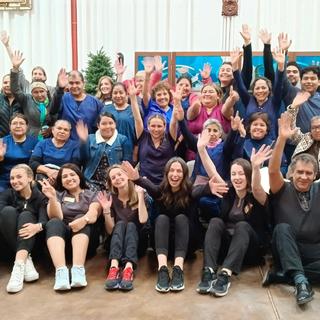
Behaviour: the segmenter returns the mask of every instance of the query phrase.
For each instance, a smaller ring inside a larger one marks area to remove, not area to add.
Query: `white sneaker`
[[[11,274],[11,276],[6,288],[7,292],[10,293],[15,293],[21,291],[23,287],[24,275],[25,268],[25,264],[24,263],[19,261],[20,262],[15,261]]]
[[[29,254],[26,260],[25,264],[24,277],[24,281],[29,282],[31,282],[39,279],[39,274],[36,270],[33,263],[31,255]]]

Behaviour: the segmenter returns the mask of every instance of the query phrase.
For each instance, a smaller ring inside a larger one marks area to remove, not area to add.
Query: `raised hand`
[[[209,143],[210,139],[210,135],[208,129],[204,129],[198,136],[197,145],[198,150],[202,148],[205,148]]]
[[[130,98],[135,97],[136,97],[138,91],[134,84],[134,81],[129,81],[128,84],[127,91]]]
[[[2,139],[0,139],[0,158],[3,158],[6,152],[7,147],[5,143],[4,143]]]
[[[181,104],[182,97],[181,90],[178,89],[177,91],[170,90],[172,94],[173,98],[173,107],[174,105],[173,112],[173,117],[178,121],[182,121],[184,118],[185,113],[183,108]]]
[[[86,142],[88,138],[88,128],[86,124],[81,120],[79,120],[76,125],[76,130],[80,140],[83,142]]]
[[[288,34],[283,32],[281,32],[278,36],[278,44],[280,49],[284,51],[287,51],[291,45],[292,42],[293,41],[288,39]]]
[[[272,53],[273,59],[277,62],[279,71],[283,71],[284,70],[285,58],[285,51],[282,49],[276,48]]]
[[[297,128],[293,129],[291,127],[291,116],[288,112],[283,112],[278,120],[278,137],[286,140],[293,136],[298,129]]]
[[[14,69],[19,69],[19,68],[25,59],[24,57],[23,59],[23,53],[19,51],[14,51],[14,52],[11,58],[12,65]]]
[[[240,98],[238,92],[233,89],[233,86],[230,86],[229,94],[229,98],[233,100],[231,101],[237,102]]]
[[[309,99],[311,95],[309,92],[305,91],[301,91],[299,92],[298,92],[292,103],[291,107],[293,108],[297,108],[299,107]]]
[[[162,62],[162,60],[161,56],[154,56],[154,66],[156,71],[161,72],[162,72],[163,68],[165,67],[166,61]]]
[[[238,131],[242,137],[246,135],[246,131],[243,124],[243,119],[240,118],[239,113],[237,110],[235,117],[231,116],[231,127],[233,131]]]
[[[209,184],[210,190],[213,195],[215,195],[220,198],[223,198],[223,195],[228,192],[229,189],[226,183],[224,182],[216,182],[216,178],[214,177],[213,177],[209,180]]]
[[[154,71],[155,65],[155,59],[152,57],[145,57],[144,61],[143,62],[144,68],[146,75],[152,75],[150,74]]]
[[[115,61],[114,66],[115,71],[116,69],[116,74],[119,75],[123,75],[125,73],[127,66],[124,66],[122,62],[117,58]]]
[[[242,27],[242,31],[240,31],[240,33],[244,41],[244,43],[246,46],[251,43],[251,32],[249,26],[247,24],[243,24]]]
[[[250,158],[251,162],[253,168],[259,168],[263,166],[264,162],[270,159],[272,155],[272,150],[271,146],[264,145],[263,144],[257,152],[254,147],[252,150],[252,153]]]
[[[63,68],[61,68],[58,74],[58,84],[59,88],[65,88],[68,84],[68,76],[66,70]]]
[[[264,44],[270,44],[271,42],[272,34],[267,31],[269,30],[265,29],[261,29],[259,32],[259,37]]]
[[[56,191],[50,183],[49,181],[44,179],[45,180],[40,180],[38,181],[42,188],[42,193],[49,199],[56,199]]]
[[[6,48],[9,44],[9,37],[6,31],[1,31],[0,37],[1,39],[1,41]]]
[[[133,181],[139,179],[139,174],[137,170],[127,161],[123,161],[121,165],[122,170],[124,170],[127,175],[129,179]]]
[[[97,195],[97,199],[103,209],[104,210],[109,211],[112,205],[112,197],[111,195],[106,193],[106,191],[100,191]]]
[[[199,71],[201,75],[202,79],[208,79],[210,76],[212,69],[212,68],[210,63],[204,63],[202,71],[200,68]]]
[[[233,71],[235,71],[239,69],[240,61],[242,54],[242,53],[239,48],[235,48],[233,51],[230,51],[230,61],[232,65]]]

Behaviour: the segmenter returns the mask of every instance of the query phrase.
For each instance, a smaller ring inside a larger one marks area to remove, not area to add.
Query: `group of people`
[[[218,73],[219,83],[213,83],[210,78],[211,68],[207,63],[201,72],[203,84],[200,93],[193,92],[191,79],[183,74],[172,87],[167,81],[161,81],[163,65],[160,56],[145,60],[143,71],[139,71],[134,78],[123,81],[125,67],[120,60],[116,61],[117,82],[105,75],[99,81],[95,98],[84,91],[84,78],[81,72],[60,70],[55,88],[47,86],[44,68],[33,68],[31,84],[25,79],[21,66],[24,60],[22,52],[11,50],[8,34],[2,33],[1,38],[12,64],[10,74],[4,76],[0,98],[0,245],[5,244],[5,254],[15,253],[14,265],[6,290],[12,293],[22,290],[24,281],[36,281],[39,277],[31,257],[35,250],[44,250],[44,240],[55,268],[55,291],[87,286],[85,263],[88,254],[94,254],[102,236],[108,235],[110,242],[106,290],[131,290],[139,256],[149,245],[154,248],[158,263],[158,278],[155,288],[158,292],[181,291],[185,287],[183,269],[186,256],[203,247],[203,268],[197,292],[221,297],[228,293],[232,274],[239,274],[244,264],[261,264],[266,252],[271,249],[274,259],[273,267],[265,275],[263,285],[277,282],[292,283],[296,286],[297,304],[304,304],[312,300],[314,293],[310,284],[319,280],[320,268],[320,226],[316,207],[320,203],[319,182],[314,180],[319,176],[320,143],[320,70],[312,66],[300,70],[296,63],[285,61],[291,42],[283,32],[278,36],[279,48],[271,52],[271,35],[263,29],[259,35],[264,44],[265,76],[252,78],[252,62],[251,33],[247,25],[243,25],[241,34],[244,40],[243,52],[237,49],[230,53],[230,61],[222,64]],[[270,191],[265,189],[264,172],[268,167]],[[67,262],[71,252],[72,263],[70,275]],[[173,259],[172,273],[168,267],[169,259]],[[274,72],[273,61],[277,64]]]

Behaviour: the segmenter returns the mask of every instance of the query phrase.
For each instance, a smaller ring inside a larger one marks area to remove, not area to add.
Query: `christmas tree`
[[[108,76],[114,79],[115,75],[111,62],[111,59],[107,56],[102,47],[96,54],[90,52],[88,55],[89,60],[88,61],[88,65],[85,71],[85,75],[86,81],[85,89],[87,93],[95,95],[100,77],[104,76]]]

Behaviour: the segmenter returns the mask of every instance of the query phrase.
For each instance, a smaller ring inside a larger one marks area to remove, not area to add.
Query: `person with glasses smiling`
[[[297,115],[299,111],[300,106],[307,101],[310,97],[310,93],[306,92],[299,92],[294,99],[292,104],[288,107],[288,111],[291,116],[291,127],[296,130],[291,139],[296,146],[296,147],[292,156],[292,159],[299,154],[303,153],[307,153],[315,157],[318,161],[318,165],[317,178],[319,178],[320,156],[320,115],[312,117],[310,123],[310,132],[302,133],[300,129],[296,127],[296,121]]]

